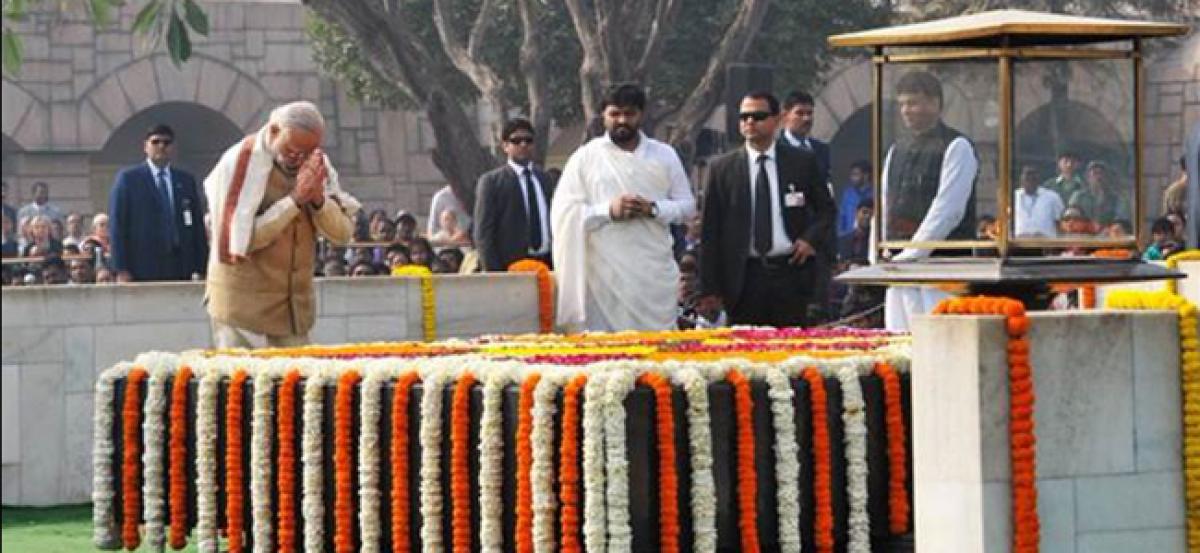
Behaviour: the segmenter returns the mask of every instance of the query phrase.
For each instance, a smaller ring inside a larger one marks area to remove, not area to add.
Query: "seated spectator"
[[[115,276],[113,272],[107,268],[101,267],[95,271],[95,284],[111,284],[115,283]]]
[[[95,276],[91,262],[84,259],[73,259],[68,263],[69,283],[74,285],[95,283]]]
[[[410,264],[411,260],[409,248],[403,244],[393,244],[387,248],[385,259],[385,263],[389,270],[396,267]]]
[[[68,283],[68,273],[66,265],[60,256],[54,255],[48,255],[42,264],[41,273],[41,282],[47,285],[56,285]]]
[[[1061,233],[1071,235],[1090,235],[1095,234],[1097,229],[1095,224],[1089,219],[1085,211],[1077,206],[1069,206],[1063,212],[1059,223]]]
[[[432,273],[437,274],[450,274],[449,266],[444,260],[439,257],[432,258],[430,265],[430,269]]]
[[[459,273],[462,267],[464,256],[462,250],[455,248],[445,248],[438,252],[437,258],[443,261],[447,267],[447,273]]]
[[[1151,242],[1142,256],[1143,260],[1150,261],[1163,260],[1181,249],[1178,241],[1176,240],[1174,226],[1170,220],[1165,217],[1161,217],[1153,222],[1151,229]]]
[[[52,221],[47,215],[35,215],[29,222],[30,242],[23,248],[22,255],[28,257],[45,255],[50,253],[61,254],[62,250],[62,245],[60,241],[54,239],[52,235]]]
[[[326,277],[341,277],[346,276],[346,264],[339,258],[334,257],[326,260],[322,267],[322,274]]]
[[[1122,219],[1131,220],[1131,204],[1117,188],[1112,172],[1104,162],[1098,161],[1093,161],[1088,164],[1086,179],[1087,186],[1073,193],[1067,204],[1070,207],[1078,207],[1093,221],[1102,227],[1107,225],[1115,220]]]
[[[355,227],[353,237],[353,241],[358,242],[366,242],[369,238],[369,231],[370,223],[369,218],[365,211],[360,209],[356,213],[354,217]]]
[[[394,232],[394,227],[391,221],[387,217],[386,212],[381,209],[373,211],[370,221],[368,239],[372,242],[391,242]]]
[[[862,199],[856,208],[854,226],[851,231],[839,237],[838,252],[840,263],[866,265],[868,261],[870,250],[870,228],[874,210],[874,204],[872,198]]]
[[[439,246],[455,246],[468,244],[472,241],[467,231],[459,226],[457,212],[452,209],[446,209],[441,212],[440,219],[440,228],[435,234],[431,236],[429,241],[433,244]]]
[[[417,220],[412,214],[404,210],[398,212],[394,221],[395,231],[393,242],[409,245],[416,236]]]
[[[377,274],[375,266],[369,262],[361,261],[354,264],[350,274],[351,277],[359,277],[374,276]]]
[[[421,265],[426,267],[430,267],[434,256],[433,248],[429,241],[421,237],[417,237],[412,240],[409,245],[409,256],[412,264]]]
[[[109,224],[109,216],[104,213],[98,213],[92,218],[91,229],[91,234],[83,242],[94,242],[102,247],[104,253],[108,254],[110,245]]]
[[[1125,239],[1131,237],[1133,234],[1132,225],[1130,221],[1121,219],[1114,221],[1107,226],[1103,231],[1106,238],[1113,239]]]
[[[1065,206],[1061,197],[1053,190],[1038,185],[1036,169],[1030,165],[1024,165],[1021,170],[1018,189],[1015,195],[1015,236],[1020,237],[1031,237],[1052,238],[1057,237],[1057,225]]]
[[[64,246],[72,244],[79,246],[84,239],[83,232],[83,217],[77,212],[70,212],[65,219],[64,233],[62,240]]]

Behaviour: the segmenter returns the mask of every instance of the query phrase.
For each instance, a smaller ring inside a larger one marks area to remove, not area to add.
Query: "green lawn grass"
[[[4,507],[0,511],[0,549],[5,553],[75,553],[97,551],[92,542],[92,510],[90,504],[44,508]],[[183,551],[194,552],[196,548],[190,543]],[[148,547],[142,546],[138,551],[150,551]]]

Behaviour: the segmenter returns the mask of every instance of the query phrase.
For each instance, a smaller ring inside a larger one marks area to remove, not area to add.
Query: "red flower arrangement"
[[[277,531],[278,549],[279,553],[293,553],[296,547],[295,490],[296,449],[295,437],[296,389],[300,379],[299,371],[293,369],[285,375],[278,390],[278,406],[277,429],[278,446],[277,461],[278,468],[277,475],[278,499],[277,516],[278,522]]]
[[[455,553],[470,553],[471,547],[470,472],[469,467],[470,398],[470,392],[477,380],[471,372],[464,372],[458,379],[453,395],[451,417],[451,464],[450,468],[452,507],[452,548]]]
[[[587,374],[578,374],[564,387],[563,396],[562,435],[560,449],[560,505],[561,548],[564,553],[578,553],[583,550],[579,538],[581,505],[580,501],[579,484],[580,479],[579,452],[580,394],[587,382]]]
[[[893,535],[903,534],[908,530],[910,510],[909,499],[905,483],[907,479],[906,450],[906,438],[901,399],[901,391],[898,374],[888,362],[878,362],[873,370],[883,383],[888,462],[888,474],[889,530]]]
[[[230,553],[240,553],[244,548],[243,521],[244,506],[243,485],[244,479],[241,462],[243,458],[243,444],[242,423],[244,394],[243,388],[248,376],[245,370],[237,369],[232,377],[227,391],[226,416],[226,525],[227,545]]]
[[[123,407],[122,450],[122,487],[123,501],[122,538],[124,547],[128,550],[135,550],[140,544],[139,526],[141,519],[141,475],[140,468],[141,446],[140,438],[141,424],[141,387],[148,373],[143,367],[133,367],[127,376]]]
[[[638,379],[639,383],[646,385],[653,389],[656,401],[656,434],[658,454],[660,524],[659,531],[660,539],[659,552],[672,553],[679,551],[679,535],[680,529],[678,505],[678,476],[676,470],[676,460],[672,390],[670,383],[664,376],[656,373],[645,373]]]
[[[532,447],[530,439],[532,428],[532,411],[535,389],[540,379],[540,374],[532,373],[523,381],[520,392],[516,450],[517,458],[516,529],[515,533],[516,549],[518,553],[531,553],[534,547],[532,532],[533,522],[532,489],[530,478],[530,472],[532,465]]]
[[[335,398],[334,461],[335,475],[334,526],[334,548],[337,553],[352,553],[355,548],[353,532],[354,506],[354,492],[352,488],[352,476],[353,462],[351,450],[352,444],[351,426],[353,421],[352,403],[355,385],[359,382],[360,376],[357,371],[351,370],[340,375],[337,385]]]
[[[831,456],[831,448],[827,425],[827,398],[823,376],[818,369],[811,367],[804,370],[800,376],[809,384],[812,427],[812,445],[814,469],[814,489],[815,509],[814,536],[818,551],[822,553],[829,553],[833,551],[834,543],[834,525],[832,509]]]
[[[410,391],[414,383],[420,380],[419,372],[414,371],[406,373],[398,378],[395,385],[392,406],[391,472],[392,476],[391,505],[391,517],[392,549],[394,553],[407,553],[410,549],[409,521],[411,510],[407,476],[409,469],[409,448],[408,435],[409,421],[408,412]]]
[[[168,538],[169,546],[178,551],[186,546],[187,532],[187,411],[188,386],[193,374],[191,368],[184,365],[174,377],[171,392],[169,458],[169,497],[170,513]]]
[[[753,401],[751,395],[749,381],[740,371],[733,369],[727,374],[726,379],[734,387],[737,435],[737,485],[739,525],[742,552],[757,553],[760,549],[757,532],[756,492],[757,482],[755,463],[755,444],[753,424]]]
[[[539,300],[538,305],[539,313],[540,333],[553,333],[555,318],[555,304],[554,285],[549,268],[545,263],[531,259],[523,259],[512,263],[508,268],[508,272],[524,272],[535,273],[538,286]]]

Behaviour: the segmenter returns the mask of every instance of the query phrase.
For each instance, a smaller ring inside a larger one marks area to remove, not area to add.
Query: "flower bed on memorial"
[[[490,336],[468,341],[358,344],[255,351],[148,353],[103,372],[97,384],[94,444],[94,542],[101,548],[180,547],[193,540],[202,551],[407,551],[411,550],[574,551],[844,550],[859,552],[911,530],[907,382],[910,337],[877,331],[738,328],[681,332],[556,335]]]

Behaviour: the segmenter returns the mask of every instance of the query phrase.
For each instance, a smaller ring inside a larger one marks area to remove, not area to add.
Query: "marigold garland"
[[[756,500],[757,480],[754,451],[755,443],[753,424],[753,402],[748,379],[739,371],[735,369],[727,372],[726,379],[733,387],[735,403],[737,440],[737,483],[738,509],[741,551],[749,553],[756,553],[760,550],[757,532],[757,521]]]
[[[813,456],[815,516],[814,521],[814,537],[818,552],[823,553],[833,552],[834,544],[834,525],[832,508],[831,471],[832,456],[827,424],[818,421],[827,421],[827,398],[823,376],[817,368],[809,367],[802,372],[801,376],[809,385],[812,428],[812,452]]]
[[[391,541],[393,553],[406,553],[411,550],[410,543],[409,526],[411,506],[407,478],[400,475],[407,475],[409,471],[409,458],[410,450],[408,438],[409,428],[409,398],[413,384],[420,380],[419,372],[411,371],[397,378],[393,393],[391,437],[391,471],[392,476],[391,503]]]
[[[1080,296],[1080,307],[1084,309],[1096,309],[1096,285],[1088,284],[1079,288]]]
[[[874,373],[881,379],[883,386],[888,463],[888,480],[889,530],[894,536],[907,532],[909,524],[910,507],[906,484],[907,478],[907,440],[901,400],[901,391],[899,377],[893,366],[884,360],[875,364]]]
[[[1180,343],[1180,367],[1182,391],[1184,475],[1188,546],[1189,551],[1200,551],[1200,341],[1197,308],[1183,297],[1169,291],[1149,292],[1118,290],[1106,296],[1106,307],[1120,309],[1162,309],[1175,311],[1178,315]]]
[[[354,493],[351,486],[353,458],[351,452],[352,443],[351,430],[353,419],[352,405],[355,385],[360,381],[360,374],[354,370],[349,370],[339,376],[336,390],[334,414],[335,418],[334,453],[335,483],[334,548],[337,553],[352,553],[355,548],[353,531],[354,509]]]
[[[179,550],[186,546],[187,534],[187,410],[188,387],[193,374],[191,367],[184,365],[176,375],[172,383],[170,415],[169,470],[169,501],[170,505],[169,544],[172,549]]]
[[[242,422],[244,397],[243,388],[248,375],[244,369],[238,369],[234,373],[228,386],[226,408],[226,462],[225,466],[226,476],[226,526],[227,546],[230,553],[239,553],[243,550],[244,542],[243,516],[244,510],[242,458],[243,460],[243,443]]]
[[[679,537],[680,527],[678,505],[678,476],[676,470],[676,459],[674,425],[674,413],[672,399],[672,389],[668,380],[662,375],[655,373],[644,373],[637,381],[653,389],[655,395],[656,435],[658,455],[659,529],[660,540],[659,551],[666,553],[673,553],[679,551]]]
[[[561,549],[564,553],[578,553],[583,550],[580,538],[580,476],[579,455],[580,451],[579,426],[581,420],[580,397],[587,382],[587,375],[582,373],[573,377],[564,388],[559,474],[560,484],[559,498],[561,503],[560,507]]]
[[[295,425],[297,386],[300,380],[300,371],[293,369],[285,375],[278,389],[278,405],[277,428],[278,447],[277,458],[278,469],[277,474],[278,499],[277,518],[277,540],[279,553],[293,553],[296,547],[295,487],[296,452]]]
[[[475,376],[470,372],[464,372],[458,379],[454,390],[451,417],[451,464],[450,469],[452,505],[452,548],[457,553],[469,553],[471,549],[471,536],[470,481],[469,458],[470,409],[471,391],[476,381]]]
[[[519,398],[516,452],[517,460],[516,526],[515,535],[517,553],[532,553],[534,548],[533,537],[533,520],[532,487],[530,480],[530,470],[532,466],[532,446],[530,439],[533,424],[532,417],[532,410],[534,398],[534,391],[541,377],[539,373],[533,373],[526,377],[522,383]]]
[[[1033,414],[1035,401],[1034,384],[1027,336],[1030,324],[1022,302],[1007,298],[981,296],[945,299],[935,307],[934,314],[993,314],[1006,316],[1006,327],[1009,338],[1008,351],[1010,403],[1009,420],[1013,525],[1013,551],[1017,553],[1033,553],[1039,550],[1040,526],[1037,508],[1035,423]]]
[[[128,550],[135,550],[140,544],[139,525],[141,521],[140,469],[141,445],[140,435],[141,423],[141,387],[148,375],[144,367],[135,367],[128,373],[122,412],[123,439],[122,448],[122,484],[123,504],[122,539],[124,547]]]
[[[539,321],[540,333],[553,333],[555,318],[555,298],[554,283],[548,266],[543,262],[532,259],[524,259],[512,263],[508,268],[508,272],[519,272],[534,273],[537,281],[539,298],[538,304],[539,312]]]
[[[433,274],[428,267],[413,264],[394,267],[391,272],[391,276],[416,277],[420,279],[422,303],[422,317],[424,341],[431,342],[436,339],[436,299]]]

